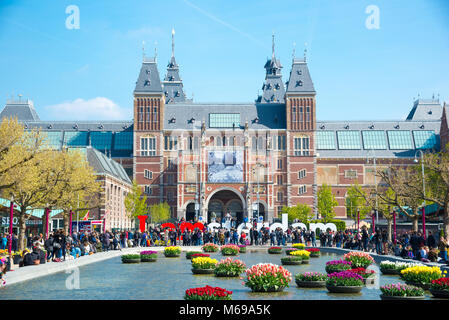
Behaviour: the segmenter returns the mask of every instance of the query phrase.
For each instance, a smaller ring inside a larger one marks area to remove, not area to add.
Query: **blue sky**
[[[293,43],[296,42],[296,56],[302,58],[305,41],[308,49],[307,58],[317,94],[317,119],[322,120],[358,120],[403,119],[410,110],[414,97],[430,98],[440,93],[440,100],[449,101],[449,1],[441,0],[371,0],[337,1],[327,0],[251,1],[175,0],[169,1],[133,0],[127,1],[51,0],[0,0],[0,104],[4,105],[9,96],[20,94],[33,100],[41,119],[132,119],[132,94],[142,60],[142,41],[146,42],[146,55],[153,56],[156,41],[159,71],[162,78],[171,53],[171,28],[175,28],[175,53],[188,98],[194,96],[195,102],[253,102],[264,81],[266,59],[271,56],[271,34],[275,31],[276,55],[283,65],[283,80],[287,82],[291,66]],[[70,5],[77,5],[80,11],[80,29],[66,29],[66,8]],[[370,4],[379,7],[380,29],[368,29],[364,24],[369,15],[365,11]]]

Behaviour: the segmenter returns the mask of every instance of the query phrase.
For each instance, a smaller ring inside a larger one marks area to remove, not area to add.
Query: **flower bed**
[[[192,288],[186,290],[184,298],[186,300],[232,300],[232,292],[222,288],[218,287],[204,286],[206,287]]]
[[[192,254],[190,259],[196,258],[199,257],[210,257],[210,254],[200,253],[196,253]]]
[[[328,274],[342,271],[349,270],[352,268],[350,262],[345,260],[333,260],[326,262],[326,266],[325,269]]]
[[[202,246],[202,250],[205,252],[218,252],[219,248],[219,246],[215,244],[211,243],[207,243]]]
[[[430,291],[433,296],[439,298],[449,298],[449,278],[444,277],[436,280],[432,280],[430,286]]]
[[[141,251],[140,254],[140,258],[141,262],[153,262],[157,261],[157,252],[155,251]]]
[[[254,265],[250,268],[246,270],[246,279],[244,285],[250,288],[254,292],[277,292],[282,291],[286,287],[288,287],[290,281],[292,280],[291,273],[287,270],[280,266],[268,263],[264,264],[260,264]]]
[[[177,246],[169,246],[164,249],[164,255],[167,257],[179,257],[181,253],[181,248]]]
[[[197,258],[192,258],[191,262],[192,264],[192,272],[195,274],[210,274],[214,273],[214,270],[216,265],[218,261],[216,259],[212,259],[209,257],[195,257]]]
[[[140,254],[125,254],[127,255],[122,255],[121,258],[122,263],[139,263],[141,262],[141,258]]]
[[[271,254],[280,254],[282,252],[282,248],[280,247],[272,247],[268,248],[268,253]]]
[[[215,269],[215,276],[220,277],[236,277],[238,276],[245,271],[246,267],[245,263],[237,259],[233,260],[232,258],[227,258],[223,260],[222,260],[216,264]]]
[[[347,271],[336,272],[329,274],[326,283],[326,287],[330,292],[337,293],[357,293],[361,291],[363,287],[363,278],[359,275],[355,273],[345,270]]]
[[[424,264],[415,263],[401,262],[395,261],[397,262],[391,261],[382,261],[379,266],[381,271],[383,274],[387,274],[400,275],[401,271],[401,270],[405,269],[409,267],[417,266],[421,266]]]
[[[202,252],[198,251],[187,251],[186,254],[186,259],[191,259],[193,254],[202,254]]]
[[[246,253],[246,245],[238,245],[239,251],[239,253]]]
[[[230,245],[225,245],[221,246],[221,251],[222,255],[226,255],[233,256],[237,255],[239,252],[239,248],[237,245],[229,244]]]
[[[306,272],[304,273],[300,273],[296,275],[295,276],[295,281],[298,287],[315,288],[321,287],[325,287],[326,281],[329,277],[327,275],[319,272]]]
[[[407,282],[405,283],[412,285],[419,286],[425,289],[429,289],[431,284],[432,280],[436,280],[441,278],[442,273],[440,268],[435,266],[436,267],[422,266],[414,266],[401,270],[401,278]]]
[[[364,252],[359,252],[353,251],[355,252],[350,252],[344,255],[343,254],[343,259],[350,262],[353,268],[366,268],[370,265],[374,263],[375,263],[374,260],[368,253]]]
[[[382,300],[394,300],[415,299],[419,298],[420,299],[424,299],[424,290],[421,288],[398,283],[399,284],[391,284],[380,287],[382,293],[380,296]]]
[[[305,244],[301,243],[296,243],[291,245],[293,246],[291,247],[298,249],[305,249]]]
[[[320,250],[317,248],[308,248],[310,249],[306,249],[306,251],[310,252],[310,257],[320,257]]]

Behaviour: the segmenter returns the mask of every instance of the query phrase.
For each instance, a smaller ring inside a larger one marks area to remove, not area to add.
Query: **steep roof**
[[[186,97],[183,88],[183,84],[179,74],[179,67],[175,59],[174,55],[172,55],[171,59],[167,66],[167,72],[163,82],[163,88],[166,99],[166,104],[186,102]]]
[[[164,130],[185,129],[201,129],[201,121],[205,120],[206,128],[210,129],[210,115],[229,115],[238,114],[239,123],[235,129],[243,129],[246,121],[250,129],[285,129],[286,125],[285,104],[257,104],[251,103],[246,104],[214,103],[203,103],[201,104],[186,104],[166,105],[164,115]]]
[[[132,184],[131,180],[126,173],[123,167],[118,163],[105,155],[94,148],[90,147],[80,148],[81,149],[85,149],[87,160],[97,174],[102,175],[110,175],[118,179],[127,184]]]
[[[287,93],[315,93],[314,85],[313,84],[307,64],[305,60],[294,59],[293,61],[289,79],[287,83]]]
[[[262,95],[257,98],[256,102],[264,104],[277,104],[285,102],[285,90],[281,72],[282,66],[279,60],[275,58],[274,53],[273,54],[272,59],[268,60],[265,65],[266,73],[265,81],[262,87]]]
[[[156,61],[156,58],[144,58],[142,64],[138,79],[137,79],[135,88],[134,93],[161,93],[163,92],[159,74]]]
[[[23,101],[21,100],[16,100],[12,99],[8,100],[4,108],[0,114],[0,119],[12,117],[17,117],[19,121],[36,121],[40,120],[38,115],[34,107],[33,101],[27,99]]]
[[[413,107],[406,119],[407,120],[415,120],[413,121],[422,120],[437,120],[441,119],[442,113],[442,107],[439,100],[433,99],[419,99],[414,102]]]

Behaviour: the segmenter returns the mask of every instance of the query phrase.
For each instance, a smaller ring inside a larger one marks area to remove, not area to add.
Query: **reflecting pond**
[[[280,293],[252,293],[250,289],[241,284],[243,280],[236,278],[219,278],[212,275],[193,275],[191,271],[191,262],[185,258],[183,251],[180,258],[165,258],[163,253],[158,253],[158,261],[154,262],[134,264],[121,264],[121,258],[117,257],[80,267],[79,272],[79,289],[70,289],[74,274],[62,272],[9,286],[2,289],[0,295],[2,299],[90,299],[99,299],[114,300],[127,299],[131,300],[144,299],[183,299],[185,290],[192,287],[198,287],[207,285],[222,287],[232,291],[234,300],[239,299],[243,300],[252,299],[260,300],[269,299],[318,300],[379,300],[380,291],[377,287],[389,283],[404,282],[397,276],[379,276],[380,272],[377,266],[371,266],[377,273],[377,284],[372,288],[365,287],[360,294],[330,294],[326,288],[310,289],[298,288],[294,280],[294,275],[300,272],[311,271],[325,272],[325,262],[340,258],[337,254],[324,253],[318,258],[310,258],[310,264],[283,266],[292,273],[293,279],[289,287]],[[249,267],[258,263],[272,263],[281,265],[280,258],[286,254],[269,254],[264,251],[258,251],[247,248],[248,252],[237,256]],[[220,260],[225,258],[219,253],[212,253],[210,257]],[[430,298],[430,293],[426,292],[427,298]]]

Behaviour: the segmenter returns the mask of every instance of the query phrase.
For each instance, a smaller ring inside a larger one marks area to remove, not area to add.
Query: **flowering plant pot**
[[[211,269],[198,269],[192,268],[191,270],[193,274],[214,274],[215,270],[213,268]]]
[[[232,292],[222,288],[218,287],[204,286],[206,287],[192,288],[186,290],[184,298],[186,300],[232,300]]]
[[[191,259],[193,254],[202,254],[202,252],[198,251],[187,251],[186,254],[186,259],[190,260]]]
[[[268,263],[264,264],[260,264],[254,265],[250,268],[246,270],[246,277],[244,285],[250,288],[254,292],[278,292],[283,291],[286,286],[287,288],[292,278],[289,271],[280,266]]]
[[[347,271],[353,272],[360,275],[363,279],[364,284],[373,284],[375,280],[375,271],[373,270],[368,270],[364,268],[354,268]]]
[[[302,257],[298,256],[289,256],[281,258],[281,261],[282,265],[301,265],[302,263]]]
[[[442,272],[440,268],[436,266],[435,267],[423,266],[414,266],[401,270],[401,277],[406,283],[411,285],[418,286],[426,290],[430,289],[431,281],[440,279],[442,275]]]
[[[239,247],[236,245],[228,244],[230,245],[225,245],[221,246],[221,251],[222,255],[229,256],[234,256],[238,254],[239,252]]]
[[[371,255],[365,252],[353,251],[355,252],[350,252],[343,255],[343,259],[350,262],[353,268],[365,268],[365,269],[370,265],[374,263],[375,263],[373,257],[372,259]]]
[[[127,255],[122,255],[121,258],[122,263],[139,263],[141,262],[141,258],[140,254],[125,254]]]
[[[216,264],[215,269],[215,276],[220,277],[236,277],[243,273],[246,268],[246,267],[245,263],[237,259],[233,260],[232,258],[227,258],[223,260],[222,260]]]
[[[169,246],[164,249],[164,253],[165,257],[179,257],[181,253],[181,248],[177,246]]]
[[[247,245],[238,245],[239,249],[239,253],[246,253],[246,249],[247,251],[246,246]]]
[[[191,262],[192,264],[192,270],[195,269],[212,270],[211,274],[212,273],[214,273],[213,270],[214,270],[217,263],[217,261],[216,259],[212,259],[209,257],[198,257],[196,258],[192,258]]]
[[[268,248],[268,253],[271,254],[281,254],[282,250],[282,248],[280,247],[272,247]]]
[[[205,252],[218,252],[219,248],[218,245],[211,243],[207,243],[202,246],[202,250]]]
[[[291,247],[302,250],[305,249],[305,244],[301,243],[296,243],[291,245],[293,246]]]
[[[306,251],[310,252],[310,257],[317,258],[315,257],[320,257],[321,253],[320,255],[320,250],[317,248],[308,248],[310,249],[306,249]]]
[[[421,265],[421,266],[424,264],[417,263],[413,263],[389,261],[382,261],[379,266],[382,273],[382,274],[389,275],[399,275],[401,274],[401,270],[406,269],[406,268]]]
[[[382,293],[380,296],[382,300],[410,300],[423,299],[425,298],[423,289],[418,287],[406,285],[407,284],[396,283],[398,284],[391,284],[380,287]]]
[[[326,266],[325,269],[328,274],[332,273],[337,272],[348,270],[352,268],[351,266],[351,262],[344,260],[333,260],[326,262]]]
[[[342,272],[337,272],[329,274],[326,283],[326,287],[330,292],[335,293],[357,293],[361,291],[363,287],[363,278],[359,275],[355,273],[348,271],[340,271]]]
[[[140,251],[140,256],[141,262],[153,262],[157,261],[157,252],[155,251],[142,251],[141,253]]]
[[[449,299],[449,290],[443,290],[433,289],[431,286],[429,290],[433,297],[440,298]]]
[[[449,298],[449,278],[444,277],[436,280],[432,280],[429,290],[434,297],[441,298]]]
[[[295,281],[298,287],[311,288],[316,288],[325,287],[327,278],[329,278],[325,274],[317,272],[306,272],[304,273],[295,275]]]
[[[290,255],[292,253],[290,252],[298,251],[298,249],[296,248],[286,248],[285,251],[286,255]]]

